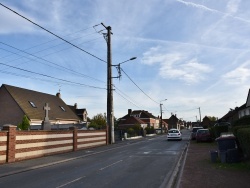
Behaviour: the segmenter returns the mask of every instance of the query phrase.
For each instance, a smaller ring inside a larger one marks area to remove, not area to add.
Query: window
[[[62,106],[59,107],[64,111],[66,111],[64,107]]]
[[[35,104],[31,101],[28,101],[33,108],[37,108]]]

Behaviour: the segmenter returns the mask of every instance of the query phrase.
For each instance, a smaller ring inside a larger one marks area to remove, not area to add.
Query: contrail
[[[189,2],[181,0],[176,0],[176,1],[186,5],[187,6],[191,6],[197,8],[202,9],[206,11],[217,13],[222,14],[224,15],[232,18],[238,20],[245,22],[250,23],[250,21],[236,16],[234,16],[230,14],[226,13],[213,9],[207,7],[203,5],[194,3],[193,2]]]
[[[181,0],[175,0],[177,1],[184,4],[188,6],[190,6],[202,9],[207,11],[219,13],[224,14],[226,13],[224,13],[214,9],[209,8],[203,5],[192,3],[194,2],[188,2]]]

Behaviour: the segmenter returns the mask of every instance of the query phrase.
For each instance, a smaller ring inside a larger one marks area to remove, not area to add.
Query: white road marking
[[[121,161],[118,161],[107,166],[100,169],[99,168],[100,171],[105,169],[118,163],[123,161],[124,160],[119,160]]]
[[[84,175],[83,177],[81,177],[66,183],[61,185],[55,188],[60,188],[68,185],[75,182],[80,180],[81,179],[85,177]]]

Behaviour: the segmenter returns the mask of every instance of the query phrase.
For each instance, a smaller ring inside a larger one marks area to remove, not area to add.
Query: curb
[[[181,177],[185,162],[187,154],[188,148],[190,141],[188,141],[182,153],[181,154],[179,159],[168,182],[166,183],[167,179],[166,181],[166,178],[160,187],[161,188],[163,188],[165,184],[166,185],[165,187],[169,188],[173,188],[178,187],[180,182],[180,178],[179,179],[179,180],[176,178],[180,177]]]

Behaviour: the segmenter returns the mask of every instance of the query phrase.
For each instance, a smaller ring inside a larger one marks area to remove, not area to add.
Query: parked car
[[[167,138],[168,142],[170,140],[182,140],[182,136],[181,132],[177,129],[170,129],[171,130],[168,130]]]
[[[232,125],[228,122],[217,122],[219,123],[215,123],[214,126],[226,126],[230,127]]]
[[[204,128],[202,127],[193,127],[191,135],[191,139],[194,140],[196,139],[196,134],[197,130],[202,129]]]
[[[196,133],[196,141],[199,142],[205,141],[206,142],[212,141],[212,138],[209,130],[207,129],[198,129]]]

